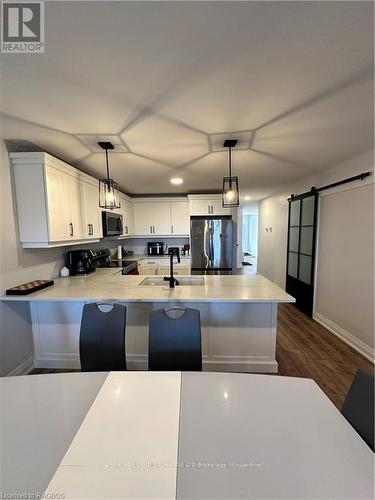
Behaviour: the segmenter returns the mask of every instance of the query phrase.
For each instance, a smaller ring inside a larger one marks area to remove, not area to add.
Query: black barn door
[[[318,194],[314,194],[299,198],[289,200],[288,236],[286,290],[289,294],[296,298],[296,306],[309,317],[312,317],[313,311],[314,288],[315,251],[317,216]]]

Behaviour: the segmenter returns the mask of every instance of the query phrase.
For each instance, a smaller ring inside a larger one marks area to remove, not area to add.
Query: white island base
[[[187,303],[182,305],[180,301],[176,306],[199,309],[201,314],[203,370],[210,371],[261,372],[277,373],[278,365],[275,358],[276,342],[277,303]],[[34,301],[30,302],[35,352],[35,367],[69,369],[80,368],[79,353],[79,332],[84,301]],[[134,370],[148,369],[148,324],[150,312],[156,309],[173,307],[173,302],[139,303],[120,301],[127,306],[126,347],[127,368]]]
[[[260,275],[250,275],[187,277],[185,278],[202,280],[198,283],[181,285],[184,277],[179,277],[181,284],[171,290],[161,277],[161,286],[143,286],[146,276],[124,276],[117,270],[100,268],[96,272],[84,277],[56,278],[54,286],[25,296],[3,296],[0,300],[8,302],[17,301],[28,301],[30,306],[35,355],[34,366],[38,368],[80,369],[79,350],[79,334],[83,307],[85,303],[119,303],[127,306],[126,343],[127,367],[132,370],[146,370],[148,366],[148,336],[149,314],[156,309],[169,309],[175,306],[199,309],[201,315],[203,368],[207,371],[223,371],[276,373],[278,369],[276,358],[277,310],[279,303],[295,302],[293,298],[275,284]]]

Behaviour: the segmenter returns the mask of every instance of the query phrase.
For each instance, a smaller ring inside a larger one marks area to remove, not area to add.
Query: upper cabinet
[[[134,225],[133,206],[130,198],[125,195],[120,195],[121,211],[123,218],[123,233],[122,237],[130,237],[134,235]]]
[[[171,201],[170,205],[171,213],[171,235],[188,235],[190,231],[189,208],[187,199],[179,201]]]
[[[46,247],[78,244],[84,241],[98,241],[102,235],[98,199],[98,185],[95,179],[46,153],[14,153],[10,155],[13,163],[17,206],[20,241],[24,247]]]
[[[186,199],[182,198],[175,199],[154,198],[137,199],[133,200],[134,220],[134,236],[187,236],[189,233],[189,222],[188,203]]]
[[[101,211],[98,207],[99,202],[98,187],[98,180],[94,183],[83,181],[81,184],[82,193],[83,217],[83,238],[102,238],[103,234],[102,227]]]
[[[189,203],[189,212],[191,216],[214,215],[231,215],[231,210],[228,208],[222,208],[222,195],[188,195]]]

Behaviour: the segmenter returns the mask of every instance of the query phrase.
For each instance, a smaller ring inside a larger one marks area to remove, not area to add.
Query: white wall
[[[374,348],[374,192],[372,184],[350,189],[348,184],[347,190],[326,195],[321,197],[320,209],[319,241],[316,286],[315,317],[334,332],[345,336],[346,340],[365,350],[369,356],[372,350],[366,350],[366,346]]]
[[[316,298],[316,312],[320,313],[342,331],[347,332],[365,346],[373,347],[373,285],[374,247],[373,236],[374,214],[373,208],[374,200],[374,177],[323,192],[321,196],[321,211],[320,222],[322,238],[318,239]],[[288,209],[287,198],[293,193],[297,194],[308,190],[313,186],[319,186],[340,180],[369,170],[374,171],[374,152],[370,151],[296,184],[288,186],[281,192],[261,201],[259,207],[258,273],[259,272],[285,289]],[[345,249],[343,254],[341,248],[345,235],[352,238],[351,250]],[[356,301],[348,307],[347,303],[351,295],[356,295]],[[330,275],[326,277],[326,266],[330,266]],[[353,267],[349,271],[349,256]],[[351,222],[351,228],[347,228],[347,220]]]

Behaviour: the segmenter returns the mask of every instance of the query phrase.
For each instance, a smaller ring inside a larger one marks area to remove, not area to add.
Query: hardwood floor
[[[353,378],[358,368],[364,368],[370,371],[374,370],[373,364],[335,336],[317,322],[307,317],[291,304],[284,304],[279,306],[277,349],[276,357],[279,364],[279,375],[312,378],[320,387],[340,411]]]
[[[291,304],[279,305],[277,349],[276,357],[279,364],[279,375],[287,376],[311,378],[315,381],[336,406],[340,410],[357,368],[363,367],[370,371],[374,370],[374,365],[315,321],[307,317]],[[34,369],[32,374],[78,371],[72,370]]]

